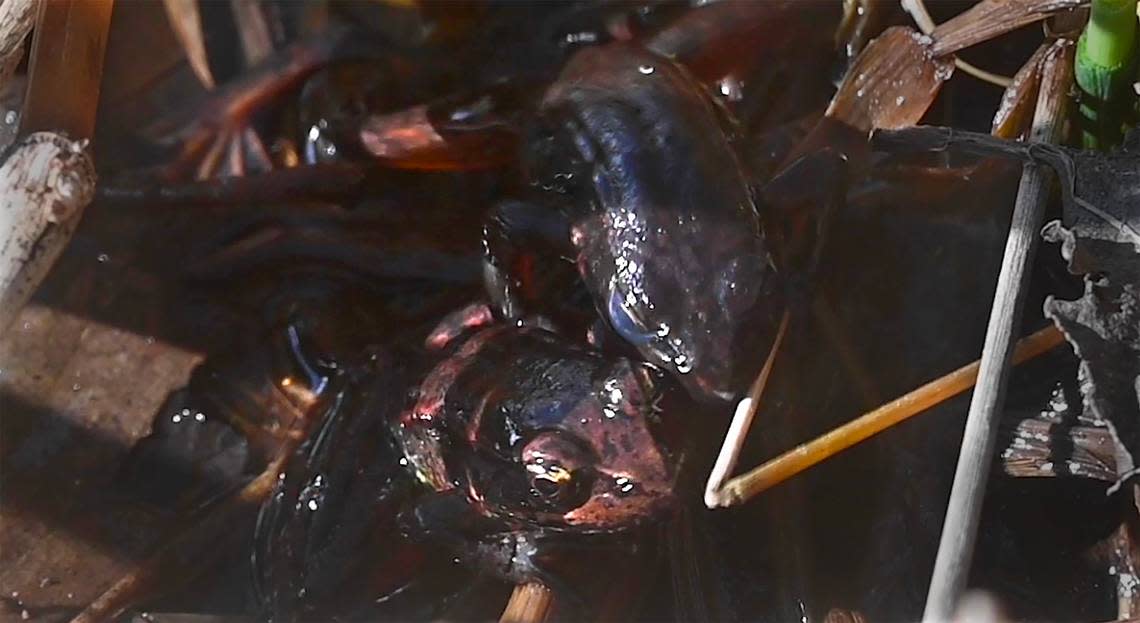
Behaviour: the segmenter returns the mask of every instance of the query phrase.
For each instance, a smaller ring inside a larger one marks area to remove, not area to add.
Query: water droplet
[[[632,493],[635,488],[635,485],[629,478],[622,476],[615,478],[615,484],[617,485],[619,493],[626,495]]]
[[[692,365],[690,360],[685,354],[679,354],[674,358],[674,362],[677,372],[681,374],[686,374],[692,371]]]
[[[406,467],[409,463],[408,459],[405,457],[400,457],[399,462],[400,465]]]
[[[607,407],[603,409],[603,413],[607,419],[611,419],[615,418],[617,414],[614,410]]]
[[[172,422],[177,424],[181,422],[182,418],[183,417],[179,414],[174,414],[171,419]]]
[[[194,417],[195,421],[201,423],[206,421],[206,417],[204,413],[200,412],[197,412]]]
[[[864,95],[865,90],[861,88],[857,90],[856,95],[857,98],[862,98]]]
[[[24,620],[29,620],[30,618],[30,613],[27,609],[23,609],[22,611],[21,609],[21,619]]]
[[[5,113],[4,122],[8,125],[15,125],[18,119],[18,115],[16,111],[10,110]]]
[[[148,336],[145,340],[148,345],[153,345],[155,342],[155,338],[152,336]]]
[[[102,253],[97,256],[97,261],[100,263],[106,263],[110,259],[109,255],[105,253]]]
[[[77,392],[81,389],[81,385],[78,383],[76,383],[72,385],[72,390],[73,392]]]
[[[638,69],[641,74],[648,75],[654,73],[654,67],[651,65],[640,65]]]
[[[318,502],[314,499],[310,499],[307,504],[307,508],[311,511],[315,511],[318,510],[319,506]]]
[[[900,95],[896,97],[895,102],[896,106],[901,106],[905,103],[906,99],[906,97],[902,95]]]

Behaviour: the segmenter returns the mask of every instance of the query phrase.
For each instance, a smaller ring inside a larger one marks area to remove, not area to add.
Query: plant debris
[[[1076,475],[1111,481],[1110,493],[1138,474],[1136,461],[1140,454],[1140,135],[1134,133],[1120,151],[1109,153],[1076,150],[1052,145],[1007,141],[984,135],[930,127],[878,132],[872,139],[878,148],[893,150],[948,150],[1037,162],[1051,167],[1059,177],[1064,202],[1062,220],[1048,223],[1042,232],[1046,240],[1061,243],[1061,251],[1072,273],[1085,276],[1085,294],[1073,302],[1048,297],[1043,311],[1060,328],[1080,359],[1078,379],[1083,406],[1078,425],[1051,429],[1048,415],[1022,422],[1012,445],[1004,455],[1007,472],[1027,476],[1034,466],[1038,475]],[[1048,449],[1059,437],[1071,440],[1073,454],[1060,469]],[[1084,452],[1088,461],[1077,460]]]

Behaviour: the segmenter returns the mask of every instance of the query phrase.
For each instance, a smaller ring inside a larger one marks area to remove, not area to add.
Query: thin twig
[[[926,8],[923,0],[901,0],[901,4],[904,10],[908,12],[925,35],[931,35],[937,27]],[[1006,76],[993,73],[977,67],[959,58],[955,58],[955,64],[957,68],[979,79],[1001,87],[1007,87],[1012,83],[1012,79]]]
[[[500,618],[500,623],[541,623],[546,620],[552,609],[554,604],[552,591],[541,584],[532,582],[516,586]]]
[[[169,25],[182,47],[188,62],[194,74],[207,89],[213,89],[215,85],[206,50],[198,2],[194,0],[163,0]]]
[[[752,470],[725,483],[719,494],[725,505],[739,504],[783,482],[817,464],[881,432],[971,388],[977,379],[979,363],[975,361],[912,391],[808,442],[800,445]],[[1020,340],[1014,353],[1013,362],[1017,364],[1038,356],[1064,343],[1063,335],[1052,325]]]
[[[945,621],[951,617],[964,585],[971,561],[979,516],[984,495],[1014,346],[1014,332],[1020,321],[1025,299],[1025,286],[1036,247],[1048,192],[1046,169],[1034,164],[1026,164],[1023,171],[980,362],[979,381],[972,397],[948,508],[923,619],[929,623]],[[1035,141],[1054,142],[1060,134],[1072,75],[1072,43],[1059,39],[1042,65],[1042,80],[1031,135]]]
[[[273,51],[273,44],[261,3],[256,0],[230,0],[231,7],[247,67],[255,66],[270,55]]]

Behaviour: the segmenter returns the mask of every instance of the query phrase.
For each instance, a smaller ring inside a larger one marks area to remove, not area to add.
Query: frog
[[[612,544],[669,513],[676,503],[676,477],[685,452],[677,430],[669,425],[668,409],[687,400],[683,391],[658,370],[640,361],[607,355],[531,321],[522,325],[497,321],[487,304],[474,304],[448,315],[422,339],[375,349],[358,370],[343,369],[326,391],[320,423],[290,461],[273,495],[262,506],[255,537],[254,567],[263,606],[273,619],[304,618],[338,601],[366,565],[398,566],[382,587],[372,586],[371,600],[389,598],[424,578],[406,564],[413,552],[433,552],[512,583],[539,582],[569,595],[574,589],[558,572],[555,552],[560,546],[590,540]]]
[[[578,50],[544,94],[523,161],[532,186],[527,198],[501,203],[485,225],[485,284],[499,315],[514,321],[543,302],[526,296],[528,276],[517,270],[522,249],[544,248],[572,264],[605,326],[646,361],[672,374],[696,399],[711,402],[736,399],[754,375],[751,352],[763,352],[773,343],[776,322],[784,307],[784,288],[767,241],[755,192],[735,138],[731,116],[682,65],[637,44],[621,42]]]

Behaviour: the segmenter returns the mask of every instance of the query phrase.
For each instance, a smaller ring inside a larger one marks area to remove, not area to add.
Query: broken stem
[[[553,595],[552,591],[540,583],[531,582],[523,584],[516,585],[506,606],[500,618],[500,623],[541,623],[546,620],[553,607]]]
[[[719,493],[724,506],[739,504],[781,483],[821,462],[881,432],[971,388],[977,379],[979,362],[975,361],[912,391],[808,442],[800,445],[748,472],[736,477],[724,484]],[[1026,361],[1049,351],[1064,342],[1063,335],[1052,325],[1020,340],[1012,358],[1015,364]]]
[[[706,485],[704,500],[707,507],[714,508],[732,505],[744,500],[737,500],[726,494],[724,484],[735,468],[753,419],[759,408],[760,401],[788,326],[790,314],[785,310],[776,336],[763,367],[750,388],[749,395],[739,402]]]
[[[1021,319],[1029,270],[1039,238],[1039,231],[1049,190],[1047,170],[1034,164],[1024,166],[979,366],[978,384],[972,396],[949,503],[924,614],[924,621],[929,623],[950,620],[965,583],[972,557],[975,537],[994,447],[1014,346],[1014,332]],[[1042,64],[1042,80],[1031,135],[1031,139],[1054,143],[1060,135],[1072,72],[1072,42],[1059,39]]]

